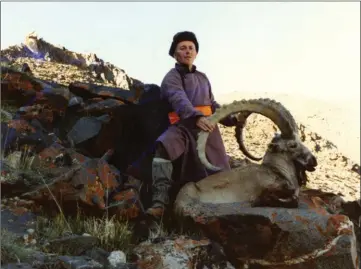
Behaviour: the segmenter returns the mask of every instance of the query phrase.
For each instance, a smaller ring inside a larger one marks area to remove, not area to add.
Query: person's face
[[[186,64],[184,65],[192,66],[193,63],[197,55],[196,49],[194,43],[190,41],[183,41],[179,43],[178,43],[176,47],[174,58],[181,64]]]

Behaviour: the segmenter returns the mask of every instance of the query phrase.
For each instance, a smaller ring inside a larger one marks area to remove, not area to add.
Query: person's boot
[[[147,209],[146,213],[151,216],[158,221],[163,217],[165,210],[169,203],[169,192],[172,185],[172,177],[173,165],[171,161],[166,159],[156,157],[153,159],[152,168],[152,206]]]

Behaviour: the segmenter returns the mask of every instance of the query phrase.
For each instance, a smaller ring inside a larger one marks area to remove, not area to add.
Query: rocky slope
[[[308,174],[309,178],[308,187],[343,195],[344,199],[349,201],[352,200],[360,199],[360,171],[359,164],[355,163],[338,151],[336,147],[332,142],[322,138],[320,135],[306,128],[302,123],[298,123],[301,137],[304,137],[305,143],[313,152],[317,156],[318,164],[316,171]],[[257,156],[262,156],[266,149],[267,144],[272,138],[276,128],[270,120],[260,115],[251,115],[248,120],[246,127],[245,138],[245,143],[250,152]],[[237,145],[232,128],[221,127],[221,131],[225,144],[227,152],[232,156],[238,158],[244,158]],[[291,112],[293,108],[289,108]]]
[[[306,145],[312,149],[317,156],[319,165],[316,171],[309,175],[309,188],[318,188],[324,191],[343,194],[345,200],[351,200],[360,199],[360,170],[359,165],[340,152],[332,142],[322,138],[320,135],[307,128],[299,121],[300,135],[304,136]],[[91,72],[85,69],[81,69],[73,65],[68,64],[64,64],[48,61],[43,61],[30,58],[19,57],[14,59],[14,64],[21,65],[25,63],[29,65],[30,69],[35,77],[42,79],[56,82],[60,84],[67,85],[74,81],[89,82],[109,86],[115,85],[101,79],[97,79]],[[246,144],[249,150],[256,155],[260,156],[265,152],[266,146],[273,136],[275,128],[274,124],[266,118],[260,115],[251,115],[248,120],[246,127],[245,138]],[[220,126],[222,135],[226,148],[228,154],[235,158],[244,158],[243,154],[238,150],[238,146],[234,137],[234,132],[233,128]],[[287,108],[292,112],[292,107]],[[359,145],[354,146],[359,148]]]
[[[78,170],[63,172],[50,184],[45,183],[33,192],[25,193],[16,189],[25,187],[6,184],[3,180],[7,174],[3,165],[1,174],[2,194],[5,186],[9,188],[12,197],[2,200],[1,207],[2,227],[20,236],[27,246],[45,246],[46,253],[57,253],[65,256],[50,257],[51,263],[62,269],[72,263],[78,264],[75,268],[86,266],[90,268],[104,268],[102,264],[115,268],[164,268],[168,266],[175,268],[234,268],[212,240],[180,236],[163,236],[160,228],[157,240],[135,246],[129,243],[131,231],[127,224],[99,218],[83,219],[65,219],[63,215],[54,219],[39,221],[33,214],[39,213],[37,197],[46,197],[47,189],[51,195],[58,193],[63,197],[75,190],[68,179],[74,177],[77,183],[76,194],[89,205],[94,206],[93,197],[103,198],[104,184],[118,184],[119,174],[107,162],[107,152],[102,159],[87,159],[82,154],[69,151],[59,154],[58,144],[54,143],[39,154],[41,160],[50,161],[53,170],[65,168],[67,155],[83,164],[81,172],[73,176]],[[125,71],[109,63],[105,63],[93,54],[85,55],[69,51],[62,47],[55,47],[31,33],[26,39],[26,45],[14,46],[2,51],[2,61],[19,68],[36,78],[47,82],[40,85],[43,91],[47,90],[56,93],[62,91],[69,93],[68,85],[74,81],[121,88],[137,92],[141,82],[128,76]],[[316,171],[309,175],[308,187],[343,195],[345,200],[351,201],[359,199],[360,185],[360,169],[358,165],[339,152],[332,142],[328,141],[299,122],[300,136],[317,157],[319,165]],[[255,155],[260,156],[264,153],[267,145],[277,128],[265,117],[258,115],[251,115],[246,125],[245,138],[247,148]],[[36,90],[31,77],[19,76],[19,84],[16,75],[8,73],[11,78],[3,77],[2,84],[7,85],[8,92],[29,87],[22,92]],[[244,158],[238,148],[232,128],[220,126],[227,153],[235,160]],[[108,207],[121,211],[122,204],[132,203],[135,194],[130,189],[120,190],[113,198],[117,203]],[[26,260],[27,251],[13,249],[13,239],[5,243],[6,232],[2,231],[2,242],[7,244],[6,250],[11,258],[19,260],[20,254],[25,255],[22,260]],[[2,106],[2,120],[13,113],[10,106]],[[101,102],[103,97],[110,94],[107,90],[98,92],[102,94],[92,98],[93,102]],[[130,263],[125,264],[124,252],[114,250],[122,250],[128,254],[127,248],[132,249],[133,255],[128,256]],[[51,114],[51,109],[29,113],[30,118],[45,112]],[[325,209],[316,208],[316,214],[323,218],[322,214],[327,214]],[[41,95],[36,91],[35,97],[45,101],[50,96]],[[94,184],[87,176],[95,174],[97,176]],[[43,254],[35,252],[30,248],[32,258]],[[14,197],[14,191],[23,194],[21,199]],[[306,232],[308,227],[301,222],[297,222]],[[13,155],[15,161],[19,160],[17,150]],[[211,249],[216,253],[212,257],[207,254]],[[93,262],[82,255],[90,257],[99,262]],[[99,246],[103,249],[95,251],[94,246]],[[61,245],[61,249],[53,249],[57,245]],[[58,85],[52,88],[51,81]],[[45,117],[45,119],[51,121],[53,117]],[[291,228],[293,233],[300,230]],[[103,169],[107,169],[108,173],[102,173]],[[65,96],[56,96],[61,100]],[[105,206],[98,201],[98,206]],[[291,112],[293,107],[287,107]],[[114,182],[108,176],[113,176]],[[243,225],[243,219],[238,222]],[[61,192],[66,189],[69,193]],[[55,196],[48,197],[55,200]],[[348,230],[353,231],[351,225]],[[118,186],[112,186],[117,190]],[[91,253],[86,250],[92,249]]]

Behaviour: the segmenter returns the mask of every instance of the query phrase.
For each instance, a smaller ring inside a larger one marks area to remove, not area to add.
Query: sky
[[[195,64],[199,70],[207,74],[211,82],[215,97],[235,91],[285,93],[295,95],[300,94],[337,102],[341,100],[359,107],[360,99],[360,2],[289,2],[234,2],[230,3],[216,2],[110,2],[17,3],[1,2],[1,48],[22,43],[26,35],[34,30],[48,42],[64,46],[70,50],[85,53],[95,52],[99,58],[110,62],[123,69],[131,76],[144,82],[160,84],[164,76],[174,65],[174,59],[167,54],[174,34],[179,31],[193,31],[197,36],[200,48]]]

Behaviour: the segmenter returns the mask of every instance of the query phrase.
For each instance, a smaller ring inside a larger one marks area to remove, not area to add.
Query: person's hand
[[[203,116],[203,117],[198,118],[196,122],[197,127],[198,127],[204,131],[211,132],[214,130],[215,126],[215,124],[211,123],[207,118]]]

